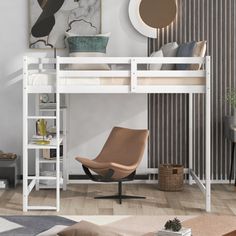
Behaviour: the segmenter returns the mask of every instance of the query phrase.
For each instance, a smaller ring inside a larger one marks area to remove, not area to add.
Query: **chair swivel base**
[[[98,196],[94,198],[97,199],[115,199],[119,200],[119,204],[122,204],[122,200],[125,199],[146,199],[146,197],[139,196],[123,195],[112,195],[108,196]]]
[[[97,199],[115,199],[119,200],[119,203],[122,204],[122,199],[146,199],[146,197],[141,196],[137,196],[123,195],[122,192],[122,182],[127,181],[131,181],[133,180],[135,175],[135,171],[133,172],[128,176],[127,177],[117,181],[118,180],[112,180],[112,178],[111,178],[114,173],[114,171],[109,169],[106,177],[98,176],[93,176],[90,171],[86,166],[82,165],[83,168],[86,174],[92,181],[99,182],[117,182],[118,184],[118,193],[117,195],[105,196],[98,196],[94,198]]]
[[[119,204],[122,204],[122,199],[145,199],[145,197],[141,196],[137,196],[123,195],[122,192],[122,181],[118,181],[118,193],[117,195],[105,196],[99,196],[94,198],[97,199],[115,199],[119,200]]]

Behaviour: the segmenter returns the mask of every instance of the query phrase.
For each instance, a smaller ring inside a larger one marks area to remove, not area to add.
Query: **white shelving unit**
[[[63,147],[63,153],[62,158],[60,155],[60,168],[62,171],[63,183],[61,184],[60,182],[60,188],[62,188],[65,192],[67,185],[68,181],[68,177],[66,167],[67,146],[67,131],[66,106],[61,106],[60,109],[60,113],[62,117],[62,128],[60,131],[60,146],[62,143]],[[54,168],[53,169],[52,171],[56,171],[55,167],[57,163],[57,161],[56,157],[51,159],[51,160],[43,158],[42,154],[37,154],[36,157],[35,165],[36,173],[41,173],[46,165]],[[55,113],[56,111],[56,103],[40,104],[39,103],[39,107],[36,101],[36,113]],[[36,183],[36,188],[37,192],[38,190],[47,188],[52,189],[56,187],[56,185],[57,184],[48,186],[44,184],[41,184],[39,180]],[[55,147],[56,145],[56,139],[51,142],[52,145],[53,143]]]
[[[66,168],[67,146],[67,133],[66,106],[61,106],[60,109],[60,113],[62,117],[62,128],[60,131],[60,146],[62,143],[63,147],[63,153],[62,158],[60,155],[60,168],[62,171],[63,183],[61,184],[60,182],[60,188],[61,188],[65,191],[67,187],[68,180],[68,176]],[[55,167],[57,163],[57,161],[56,157],[51,159],[51,160],[43,158],[41,153],[41,156],[40,153],[36,153],[36,158],[35,165],[36,173],[41,173],[46,165],[54,168],[53,169],[52,171],[56,171]],[[56,111],[56,103],[52,104],[51,103],[45,104],[40,104],[38,103],[39,99],[37,97],[36,104],[36,111],[34,111],[38,114],[42,113],[55,113]],[[41,184],[38,180],[36,183],[36,190],[45,189],[47,188],[52,189],[56,187],[52,185],[48,186],[44,184]],[[56,145],[57,140],[55,139],[51,141],[51,146],[47,149],[55,149],[50,147],[52,146],[57,146]],[[54,117],[56,116],[51,116]]]
[[[23,211],[34,210],[54,210],[59,211],[60,207],[60,188],[66,189],[67,178],[66,167],[66,155],[67,151],[66,138],[66,109],[60,107],[60,94],[58,91],[58,84],[56,84],[55,90],[56,96],[56,105],[54,108],[46,109],[40,109],[39,102],[39,97],[40,91],[36,92],[30,92],[27,85],[28,67],[27,58],[24,58],[23,77],[24,77],[23,88],[23,150],[24,163],[23,174]],[[29,121],[35,121],[39,119],[51,120],[55,121],[56,127],[56,137],[51,141],[49,145],[38,145],[31,141],[29,135]],[[55,188],[56,194],[56,201],[54,206],[35,206],[29,205],[29,196],[32,190],[35,188],[38,190],[40,189],[40,180],[54,180],[56,184]],[[55,176],[40,176],[40,167],[43,163],[42,157],[40,155],[40,151],[44,149],[56,149],[56,158],[49,163],[45,160],[44,164],[48,164],[55,165]],[[29,158],[29,150],[35,150],[35,176],[29,176],[28,164]],[[29,106],[28,108],[29,101],[29,94],[34,94],[36,98],[35,101],[35,115],[30,117],[29,113]],[[61,161],[60,154],[60,144],[63,143],[63,157]],[[60,135],[60,130],[61,112],[63,121],[62,130],[62,135]],[[60,167],[62,163],[63,169],[63,179],[61,178],[60,173]],[[46,112],[49,113],[56,113],[52,115],[41,115]]]

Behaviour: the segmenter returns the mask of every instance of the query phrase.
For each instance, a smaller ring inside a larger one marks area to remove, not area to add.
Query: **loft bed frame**
[[[75,58],[71,57],[41,58],[24,57],[23,76],[23,211],[34,210],[60,210],[60,145],[63,139],[60,135],[60,94],[84,94],[88,93],[97,94],[120,94],[124,93],[133,94],[168,93],[189,94],[189,167],[185,169],[185,173],[189,174],[188,182],[191,186],[195,182],[205,196],[205,208],[207,212],[211,212],[211,180],[210,176],[211,170],[211,154],[210,150],[211,144],[211,118],[210,114],[211,110],[211,92],[210,88],[211,80],[211,66],[210,55],[202,58],[198,57],[179,58],[177,57],[155,58],[143,57],[103,57],[93,58],[89,57]],[[205,180],[201,180],[193,170],[193,94],[205,94],[205,129]],[[39,170],[36,170],[36,175],[32,177],[28,175],[28,149],[40,150],[41,149],[56,149],[56,176],[52,177],[40,176]],[[53,144],[42,146],[33,144],[29,142],[28,126],[28,120],[36,120],[41,118],[46,119],[51,119],[56,121],[56,140]],[[55,206],[35,206],[29,205],[29,195],[33,188],[37,186],[38,182],[47,179],[56,181],[56,202]],[[43,93],[52,93],[56,95],[56,107],[54,116],[28,116],[28,110],[29,94],[40,94]],[[161,70],[142,70],[138,69],[140,64],[202,64],[201,70],[186,70],[182,71],[178,70],[167,71]],[[117,65],[124,64],[130,68],[123,70],[113,69],[108,71],[100,70],[69,70],[67,65],[90,64],[104,64],[104,63]],[[125,78],[126,83],[117,83],[113,84],[109,83],[91,84],[72,84],[64,82],[70,79],[77,79],[90,80],[102,78],[109,82],[121,78]],[[53,84],[41,84],[29,83],[32,74],[42,74],[54,73]],[[158,169],[150,169],[147,170],[148,174],[153,173],[158,173]],[[168,82],[170,78],[181,82]],[[185,83],[191,78],[193,84]],[[195,83],[194,81],[199,81],[200,77],[200,82]],[[67,178],[67,176],[62,177]]]

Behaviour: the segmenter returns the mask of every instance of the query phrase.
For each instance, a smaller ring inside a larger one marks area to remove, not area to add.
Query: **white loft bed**
[[[60,125],[57,125],[57,136],[55,145],[43,146],[33,145],[29,143],[28,130],[28,120],[42,118],[47,119],[55,119],[57,124],[60,124],[60,94],[92,93],[97,94],[106,93],[110,94],[115,93],[139,93],[143,94],[154,93],[182,93],[189,94],[189,168],[185,169],[185,173],[189,173],[189,184],[196,183],[205,196],[205,208],[207,212],[211,212],[211,192],[210,163],[211,157],[210,148],[211,144],[210,131],[210,81],[211,77],[210,66],[210,56],[202,58],[193,57],[183,58],[177,57],[173,58],[123,57],[80,58],[66,57],[57,57],[56,59],[44,58],[36,58],[24,57],[23,78],[23,210],[55,210],[59,211],[60,207],[60,166],[59,147],[61,142],[60,131]],[[28,177],[28,149],[43,149],[53,148],[57,150],[56,167],[56,177],[49,178],[56,180],[56,206],[29,206],[28,201],[28,197],[30,193],[40,179],[48,179],[48,177],[38,175],[33,177]],[[206,158],[205,162],[205,183],[196,175],[193,169],[193,94],[200,94],[206,94],[205,105],[206,110],[205,115],[206,128],[205,137],[205,154]],[[45,117],[45,116],[28,117],[28,94],[38,94],[40,93],[56,93],[56,116]],[[156,70],[138,70],[138,64],[202,64],[202,70],[187,70],[183,71],[175,70],[170,71]],[[105,64],[126,64],[129,68],[125,70],[114,69],[106,71],[98,70],[100,71],[67,70],[69,64]],[[157,173],[158,169],[148,169],[148,173]]]

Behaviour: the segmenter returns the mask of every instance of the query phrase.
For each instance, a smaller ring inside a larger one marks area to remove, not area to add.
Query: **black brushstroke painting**
[[[31,30],[31,34],[35,37],[38,38],[48,36],[53,28],[55,24],[55,18],[54,14],[61,8],[65,0],[38,0],[38,3],[42,9],[43,10],[41,14],[34,25]]]

